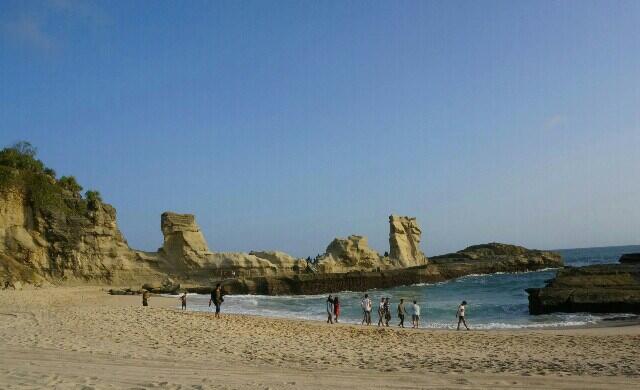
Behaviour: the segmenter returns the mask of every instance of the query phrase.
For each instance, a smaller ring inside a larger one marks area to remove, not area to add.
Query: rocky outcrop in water
[[[620,257],[619,262],[623,264],[640,264],[640,253],[630,253],[628,254],[624,254]]]
[[[431,261],[425,265],[407,268],[394,268],[378,271],[354,271],[343,273],[297,274],[299,275],[249,278],[242,278],[225,281],[224,286],[229,293],[246,294],[287,295],[296,294],[318,294],[345,291],[365,291],[376,288],[385,288],[422,283],[431,283],[440,282],[472,274],[489,274],[499,272],[518,272],[533,271],[546,268],[559,267],[563,265],[561,257],[549,252],[525,249],[525,254],[522,253],[522,248],[504,244],[498,244],[508,253],[511,247],[514,254],[519,252],[519,256],[511,256],[504,254],[499,256],[495,256],[489,253],[470,257],[453,259],[448,257],[446,261]],[[211,287],[201,287],[197,288],[187,288],[188,291],[203,293],[209,291]]]
[[[421,234],[422,232],[417,222],[416,218],[404,216],[390,215],[389,220],[390,229],[389,238],[390,251],[389,254],[390,259],[400,267],[410,267],[427,264],[427,259],[420,248]]]
[[[536,269],[540,269],[545,267],[550,267],[554,268],[562,265],[562,260],[560,255],[554,252],[528,249],[520,246],[498,243],[490,243],[486,244],[470,246],[460,251],[453,253],[432,257],[429,261],[440,264],[452,262],[473,262],[477,260],[501,261],[506,260],[511,261],[515,265],[520,264],[528,267],[532,266]]]
[[[606,264],[581,267],[567,267],[558,271],[554,279],[550,280],[544,288],[533,288],[527,289],[529,296],[529,310],[531,314],[543,314],[555,312],[631,313],[640,313],[640,263],[625,263],[621,264]]]

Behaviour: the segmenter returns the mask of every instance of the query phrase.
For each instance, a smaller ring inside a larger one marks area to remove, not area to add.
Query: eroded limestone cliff
[[[389,257],[401,267],[410,267],[427,264],[427,259],[420,248],[421,234],[422,232],[418,224],[417,219],[412,217],[391,215],[389,218],[390,230],[389,240],[390,248]]]
[[[342,273],[350,271],[364,271],[389,268],[392,264],[388,261],[385,261],[380,255],[369,247],[367,238],[363,236],[351,235],[345,239],[341,238],[334,239],[328,246],[325,254],[318,260],[318,270],[323,273]]]
[[[452,262],[445,267],[428,267],[428,260],[420,248],[421,230],[415,217],[389,216],[389,255],[381,256],[368,246],[367,237],[355,235],[333,240],[315,264],[279,251],[215,252],[210,249],[194,215],[166,212],[161,215],[162,247],[156,252],[144,252],[130,248],[117,225],[115,208],[103,202],[98,192],[88,190],[83,197],[80,193],[82,188],[73,177],[60,177],[35,158],[35,151],[28,143],[0,150],[0,287],[18,287],[22,282],[37,285],[46,283],[63,284],[87,283],[131,286],[144,284],[172,291],[183,282],[207,287],[221,280],[247,291],[297,292],[308,291],[332,291],[336,288],[386,287],[397,284],[459,276],[465,273],[536,269],[555,262],[555,258],[523,248],[493,244],[488,247],[471,247],[452,256],[437,258],[438,262]]]
[[[116,212],[114,208],[98,199],[83,199],[70,191],[62,190],[54,195],[60,197],[59,207],[43,207],[32,200],[31,189],[18,181],[14,184],[0,188],[0,255],[2,259],[0,270],[0,281],[5,287],[25,282],[39,284],[55,281],[62,281],[66,283],[76,283],[91,280],[99,282],[120,282],[154,280],[162,277],[153,262],[140,256],[128,246],[116,223]]]

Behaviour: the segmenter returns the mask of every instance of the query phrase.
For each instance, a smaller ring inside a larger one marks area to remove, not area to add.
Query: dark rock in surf
[[[620,257],[619,262],[625,264],[640,264],[640,253],[630,253],[628,254],[624,254]]]
[[[640,263],[606,264],[581,267],[567,267],[559,271],[554,279],[550,280],[544,288],[533,288],[527,289],[529,296],[529,313],[534,314],[543,314],[557,312],[630,313],[640,313]]]

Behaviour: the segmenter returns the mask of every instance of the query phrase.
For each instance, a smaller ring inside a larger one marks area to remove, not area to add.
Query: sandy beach
[[[258,389],[391,388],[412,389],[435,388],[636,388],[640,378],[640,326],[523,331],[473,331],[469,332],[387,329],[347,325],[330,326],[320,322],[289,320],[226,314],[216,321],[210,313],[180,312],[175,299],[152,296],[150,307],[142,308],[139,296],[109,296],[99,287],[10,290],[0,292],[0,387],[8,389],[46,388],[57,389]]]

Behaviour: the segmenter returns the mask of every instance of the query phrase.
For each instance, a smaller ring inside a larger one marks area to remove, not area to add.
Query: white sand
[[[314,322],[231,315],[216,320],[209,313],[185,313],[173,309],[179,302],[175,299],[151,297],[151,307],[142,308],[140,296],[109,296],[99,288],[51,288],[0,292],[0,388],[15,389],[49,388],[54,389],[127,389],[150,388],[183,389],[299,389],[338,389],[507,388],[595,388],[638,389],[640,381],[640,327],[521,331],[418,331],[346,325],[333,326]]]

